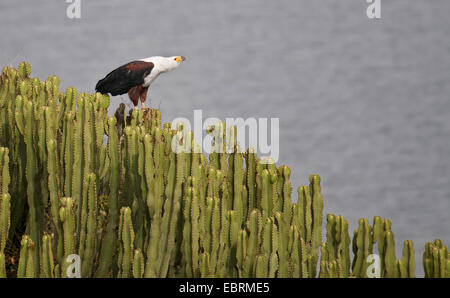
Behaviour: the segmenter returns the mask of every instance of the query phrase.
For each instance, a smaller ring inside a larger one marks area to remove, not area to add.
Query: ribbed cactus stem
[[[38,164],[37,155],[33,141],[36,130],[34,112],[34,104],[30,101],[26,100],[24,104],[25,123],[25,133],[26,153],[27,157],[26,166],[27,190],[27,197],[30,210],[30,225],[31,237],[37,249],[33,249],[34,256],[33,263],[35,273],[39,275],[39,261],[40,245],[42,230],[42,209],[41,202],[38,195],[38,186],[36,172]]]
[[[59,199],[61,196],[61,186],[59,178],[60,177],[59,164],[57,161],[57,145],[56,140],[51,139],[47,142],[48,158],[48,184],[50,200],[53,223],[55,225],[58,236],[57,253],[57,259],[61,261],[64,253],[64,249],[63,230],[61,221],[59,219]]]
[[[132,264],[133,260],[134,244],[134,240],[135,236],[134,234],[132,221],[131,214],[131,209],[128,207],[123,207],[120,212],[119,238],[120,244],[120,250],[118,259],[120,268],[119,269],[119,277],[127,278],[131,276]]]
[[[248,212],[252,212],[254,208],[257,208],[256,189],[256,156],[255,149],[249,148],[246,155],[246,173],[247,175],[246,180],[248,192]]]
[[[242,272],[243,277],[252,277],[253,275],[252,273],[255,262],[255,257],[258,252],[258,248],[259,232],[258,234],[260,216],[258,210],[254,209],[249,216],[249,220],[247,223],[247,228],[249,232],[248,239],[244,253],[243,259]]]
[[[385,257],[384,261],[385,267],[385,277],[391,278],[398,277],[398,273],[399,269],[396,265],[395,247],[394,236],[392,231],[389,230],[385,232]]]
[[[79,139],[74,139],[75,111],[69,110],[64,118],[63,143],[61,150],[64,154],[64,166],[65,164],[64,173],[64,196],[72,196],[72,189],[74,166],[74,156],[75,148],[76,146],[79,154],[80,148],[76,145],[74,141]]]
[[[366,277],[366,270],[368,265],[367,258],[372,252],[372,245],[371,228],[369,224],[367,219],[364,218],[359,220],[359,225],[357,229],[354,234],[353,247],[353,251],[356,257],[354,259],[352,266],[352,274],[357,277]]]
[[[164,142],[161,127],[154,127],[154,145],[151,144],[151,137],[147,135],[144,139],[146,152],[146,180],[152,179],[154,172],[154,182],[149,181],[150,196],[147,200],[147,203],[151,217],[150,236],[147,251],[147,258],[144,276],[147,277],[159,277],[161,260],[161,249],[160,251],[162,229],[163,205],[168,204],[168,200],[164,201],[163,195],[164,189],[164,167],[163,162],[165,158],[164,149]],[[174,170],[171,171],[171,180],[174,176]],[[147,155],[153,152],[153,158],[151,158]]]
[[[319,247],[322,242],[322,222],[323,204],[323,200],[321,192],[320,179],[320,175],[310,175],[310,189],[312,201],[312,213],[313,217],[312,238],[312,250],[314,258],[314,263],[316,263],[318,258],[318,251]],[[314,268],[316,267],[314,264]]]
[[[6,264],[5,260],[5,256],[4,252],[0,252],[0,278],[5,278],[7,277],[6,273],[5,262]]]
[[[237,217],[239,221],[239,226],[242,226],[246,220],[247,214],[247,198],[243,199],[243,181],[244,177],[243,164],[243,159],[242,154],[238,153],[240,152],[239,145],[236,145],[236,149],[237,153],[234,153],[234,162],[233,164],[234,168],[232,169],[233,173],[233,191],[234,195],[233,200],[233,208],[237,213]]]
[[[184,209],[183,213],[185,222],[183,230],[183,241],[182,245],[184,261],[185,271],[186,277],[193,277],[192,259],[191,256],[193,255],[192,246],[192,223],[190,219],[192,210],[192,203],[193,191],[190,186],[186,191],[184,202]]]
[[[41,271],[41,277],[48,278],[55,277],[54,272],[54,264],[52,248],[52,239],[51,235],[45,234],[44,235],[42,241],[42,250]]]
[[[34,261],[34,255],[35,245],[31,238],[27,235],[23,235],[21,242],[21,247],[17,275],[18,278],[32,278],[36,276]]]
[[[97,242],[97,217],[98,209],[97,196],[96,177],[94,173],[90,173],[86,179],[86,189],[87,187],[85,198],[83,198],[83,202],[82,219],[85,223],[81,232],[84,236],[80,238],[79,254],[81,259],[81,273],[83,277],[90,277],[92,272]]]
[[[290,261],[290,269],[291,273],[290,277],[297,278],[301,277],[301,262],[300,245],[299,234],[297,229],[296,226],[291,226],[289,232],[289,245],[290,257],[289,255]]]
[[[260,255],[259,254],[256,258],[255,267],[255,277],[258,278],[263,278],[267,277],[267,270],[268,270],[264,256]]]
[[[175,248],[175,239],[179,212],[181,205],[180,198],[182,194],[182,185],[184,181],[185,161],[185,153],[182,152],[177,154],[171,151],[170,156],[170,164],[169,173],[167,177],[168,182],[166,190],[166,200],[164,204],[164,214],[162,220],[162,229],[163,233],[161,239],[160,254],[162,257],[160,267],[160,277],[166,277],[169,267],[169,262],[172,252]]]
[[[414,249],[413,244],[411,240],[405,240],[402,252],[402,257],[400,261],[400,277],[408,278],[412,278],[415,277],[415,268]]]
[[[21,62],[18,67],[18,73],[19,77],[23,79],[29,77],[29,76],[31,72],[31,67],[29,63],[24,61],[25,62]]]
[[[348,231],[348,221],[344,219],[342,215],[337,216],[337,222],[336,227],[338,242],[337,250],[338,264],[341,271],[341,277],[349,277],[351,264],[350,261],[350,246],[351,240]]]
[[[210,277],[211,273],[210,272],[211,265],[210,267],[210,257],[208,253],[206,252],[205,252],[201,255],[200,262],[200,273],[202,278],[209,277]]]
[[[140,249],[136,249],[134,255],[132,269],[134,279],[135,278],[142,278],[144,274],[144,264],[145,264],[143,255]]]
[[[336,236],[337,236],[336,225],[336,216],[332,214],[328,214],[327,216],[326,235],[327,243],[326,241],[327,247],[327,254],[328,258],[325,260],[328,261],[336,259],[337,246],[337,242],[338,240]]]
[[[75,253],[75,217],[74,202],[72,198],[68,197],[64,197],[60,199],[60,203],[59,218],[63,224],[64,238],[64,257],[62,261],[62,271],[63,273],[67,272],[67,268],[69,264],[68,265],[67,258],[68,256]]]
[[[200,277],[200,267],[199,269],[200,255],[199,245],[200,239],[200,232],[199,228],[200,224],[199,217],[200,219],[200,207],[199,196],[198,198],[196,187],[192,189],[193,194],[192,197],[191,209],[190,220],[192,226],[191,228],[192,238],[191,236],[192,266],[192,272],[194,277]]]
[[[81,222],[81,207],[83,187],[84,165],[85,156],[83,139],[85,120],[85,94],[81,94],[77,102],[77,107],[75,119],[76,119],[75,124],[74,131],[71,142],[72,142],[74,146],[73,153],[72,187],[71,191],[71,195],[76,206],[75,221],[75,231],[77,232],[76,237],[78,238],[80,234],[79,234]]]
[[[0,147],[0,207],[0,252],[4,262],[4,251],[8,237],[9,230],[10,226],[10,210],[11,204],[8,189],[10,181],[9,168],[9,161],[8,148]],[[5,268],[5,264],[0,262],[0,277],[6,277]]]
[[[243,272],[244,262],[245,255],[247,250],[247,245],[248,237],[247,233],[245,229],[241,229],[239,233],[238,238],[236,249],[236,259],[238,268],[238,272],[239,276],[242,276],[241,272]]]
[[[270,174],[268,170],[264,169],[261,174],[262,188],[262,192],[261,205],[263,212],[263,218],[271,217],[272,215],[272,204],[270,186]]]
[[[423,256],[423,264],[426,278],[450,278],[450,255],[447,245],[446,247],[440,239],[437,239],[433,242],[427,242],[425,245],[425,250]]]
[[[119,139],[116,124],[117,120],[113,117],[108,117],[108,155],[111,165],[109,181],[110,181],[110,190],[108,202],[109,212],[105,232],[102,239],[99,258],[100,260],[96,273],[96,277],[107,277],[112,264],[116,246],[116,229],[119,218],[119,211],[118,207],[119,193],[120,171]]]
[[[8,233],[10,225],[10,196],[7,192],[1,195],[0,208],[0,278],[6,277],[5,260],[5,256],[4,251],[8,237]]]
[[[0,194],[4,194],[9,193],[10,176],[9,167],[9,159],[10,161],[9,154],[9,149],[6,147],[0,147]]]

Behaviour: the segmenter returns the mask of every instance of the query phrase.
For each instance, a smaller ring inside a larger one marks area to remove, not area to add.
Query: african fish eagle
[[[145,108],[145,103],[148,89],[151,84],[159,75],[173,70],[178,67],[186,58],[182,56],[177,56],[167,57],[156,56],[152,57],[136,60],[123,65],[112,71],[97,83],[95,89],[99,92],[103,94],[109,93],[114,96],[127,93],[136,108],[140,99],[143,110]]]

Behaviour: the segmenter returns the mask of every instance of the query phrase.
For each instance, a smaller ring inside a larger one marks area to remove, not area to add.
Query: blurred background
[[[45,80],[51,73],[61,78],[61,90],[73,85],[81,92],[93,92],[96,82],[114,68],[135,59],[158,55],[182,55],[188,58],[181,67],[169,75],[160,76],[150,88],[151,107],[161,109],[164,123],[179,117],[193,119],[193,109],[203,109],[203,119],[210,117],[224,118],[275,117],[280,119],[280,154],[279,163],[291,166],[294,192],[299,185],[307,184],[309,173],[321,174],[324,199],[324,212],[344,215],[349,221],[351,230],[356,228],[358,218],[378,215],[391,220],[399,255],[403,240],[412,239],[416,248],[417,274],[423,276],[421,260],[425,242],[440,238],[448,245],[450,241],[450,78],[450,0],[421,1],[401,0],[381,2],[382,12],[380,20],[369,20],[366,14],[367,4],[365,0],[318,1],[308,0],[259,0],[123,1],[111,0],[81,1],[81,19],[69,19],[66,14],[67,2],[54,0],[1,0],[0,5],[0,66],[8,65],[15,66],[24,59],[31,63],[33,75]],[[128,103],[126,96],[111,99],[110,114],[123,102]]]

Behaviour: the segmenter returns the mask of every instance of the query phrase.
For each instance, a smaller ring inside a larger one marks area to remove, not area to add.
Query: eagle
[[[161,74],[174,70],[185,60],[185,56],[174,56],[170,57],[155,56],[132,61],[117,68],[110,72],[102,79],[97,82],[95,90],[103,94],[120,95],[127,93],[136,108],[137,107],[140,99],[142,109],[146,108],[144,103],[146,99],[149,87],[154,80]]]

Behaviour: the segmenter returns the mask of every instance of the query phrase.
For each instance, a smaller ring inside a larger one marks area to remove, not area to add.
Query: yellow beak
[[[185,60],[185,57],[181,56],[179,56],[175,58],[176,63],[177,62],[180,62]]]

